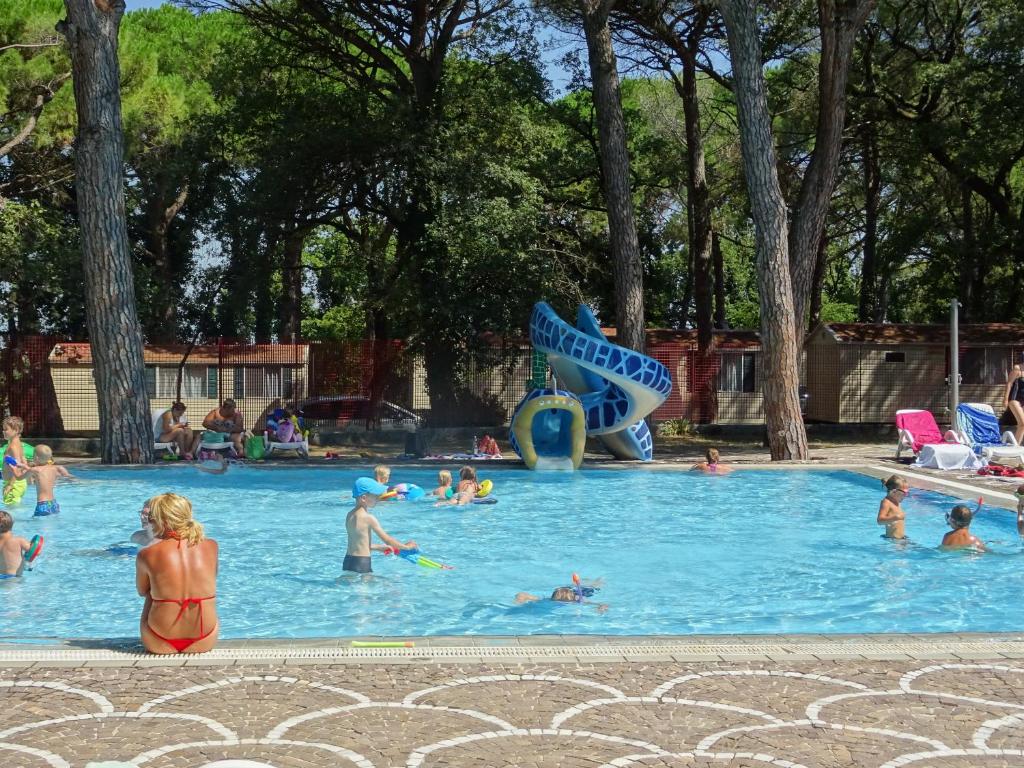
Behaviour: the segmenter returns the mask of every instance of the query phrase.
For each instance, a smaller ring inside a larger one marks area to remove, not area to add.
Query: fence
[[[166,408],[174,399],[182,399],[194,424],[227,397],[235,399],[249,427],[259,426],[262,415],[282,403],[298,403],[313,429],[382,428],[428,424],[439,426],[493,426],[507,423],[517,403],[543,376],[537,357],[523,340],[505,340],[495,344],[476,361],[466,361],[455,375],[455,408],[446,408],[444,418],[431,405],[424,362],[400,341],[339,343],[249,344],[222,342],[189,348],[183,345],[148,345],[145,350],[146,384],[154,408]],[[891,423],[898,408],[930,408],[941,421],[948,401],[948,348],[943,344],[887,345],[822,343],[811,337],[801,363],[801,390],[807,397],[805,417],[810,421],[841,423]],[[700,354],[690,332],[650,332],[647,353],[669,368],[674,384],[671,395],[653,414],[654,422],[682,418],[697,424],[763,424],[761,352],[754,332],[720,332],[713,353]],[[91,434],[98,430],[96,393],[89,345],[40,336],[0,340],[0,408],[25,419],[27,435]],[[1001,411],[1007,369],[1024,356],[1024,345],[961,347],[961,400],[987,402]]]

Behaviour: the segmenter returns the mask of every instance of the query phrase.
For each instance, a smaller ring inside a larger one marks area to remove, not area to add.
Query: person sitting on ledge
[[[164,443],[173,443],[178,446],[180,455],[187,460],[191,460],[196,452],[201,436],[192,430],[185,415],[186,407],[181,401],[172,403],[171,407],[162,413],[157,441]]]
[[[228,397],[219,408],[215,408],[208,413],[203,422],[203,427],[213,433],[214,439],[204,435],[203,440],[213,442],[231,441],[238,457],[244,456],[243,440],[245,436],[245,432],[242,415],[236,408],[236,402]]]
[[[139,551],[136,562],[137,590],[145,599],[140,625],[141,640],[147,651],[154,654],[201,653],[213,648],[218,640],[219,626],[215,603],[218,562],[218,546],[216,541],[205,537],[202,525],[193,519],[192,507],[188,499],[173,493],[165,493],[150,499],[148,521],[156,542]]]

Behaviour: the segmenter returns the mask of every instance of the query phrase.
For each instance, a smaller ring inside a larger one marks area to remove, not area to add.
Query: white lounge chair
[[[1012,431],[1006,431],[999,435],[999,425],[993,408],[988,403],[962,403],[957,409],[958,438],[965,444],[972,447],[974,451],[987,460],[1016,460],[1024,463],[1024,446],[1019,445]]]
[[[150,412],[153,419],[154,450],[166,450],[175,456],[179,456],[179,446],[174,442],[160,442],[159,437],[162,431],[162,417],[167,409],[155,409]]]
[[[269,457],[273,451],[277,450],[288,452],[297,453],[304,458],[308,458],[309,452],[309,447],[308,436],[304,435],[302,441],[278,442],[274,440],[269,430],[263,432],[263,438],[265,449],[265,455]]]

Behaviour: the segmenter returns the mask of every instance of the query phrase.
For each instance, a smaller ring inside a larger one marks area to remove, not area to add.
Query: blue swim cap
[[[388,488],[387,486],[370,477],[360,477],[355,481],[352,492],[353,497],[356,498],[365,494],[372,494],[378,496],[387,492]]]

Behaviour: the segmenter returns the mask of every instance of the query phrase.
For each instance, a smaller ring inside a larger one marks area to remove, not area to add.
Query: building
[[[805,343],[807,389],[810,396],[806,416],[808,420],[841,423],[887,423],[893,421],[896,409],[919,408],[931,410],[938,420],[949,422],[950,329],[948,325],[833,323],[817,325]],[[1024,324],[987,323],[961,325],[959,334],[960,402],[986,402],[1001,414],[1008,371],[1024,356]]]
[[[182,370],[181,399],[187,407],[190,421],[198,424],[213,407],[228,397],[235,399],[248,427],[252,427],[268,405],[276,399],[291,400],[305,397],[309,379],[309,346],[304,344],[277,344],[225,345],[198,345],[189,350],[186,345],[145,345],[144,350],[147,389],[154,408],[166,408],[176,399],[179,366]],[[56,343],[49,354],[48,362],[64,430],[71,432],[96,432],[99,428],[96,390],[90,344],[86,343]]]

